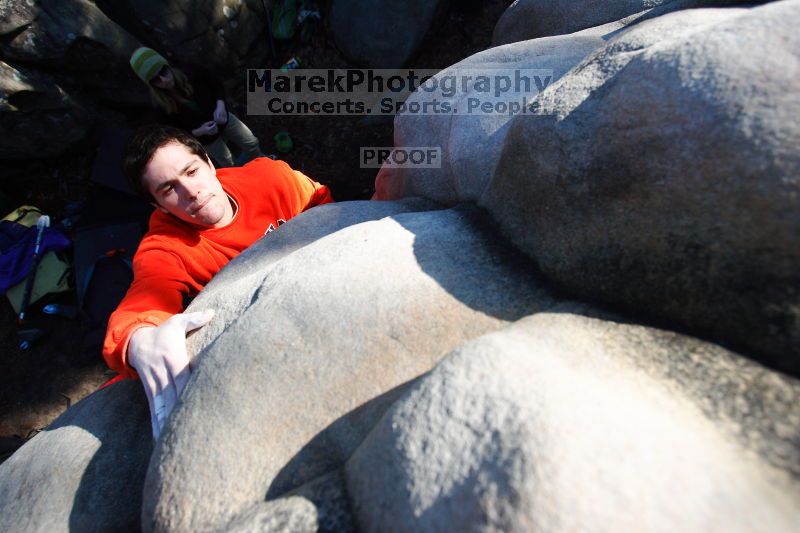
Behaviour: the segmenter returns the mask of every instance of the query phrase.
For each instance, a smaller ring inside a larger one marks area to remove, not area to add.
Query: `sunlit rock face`
[[[800,111],[800,92],[785,88],[799,86],[792,65],[798,65],[800,2],[784,0],[749,9],[708,9],[680,11],[636,24],[585,59],[581,64],[538,96],[532,113],[512,119],[495,173],[479,203],[487,208],[516,246],[532,257],[545,276],[582,297],[674,323],[703,336],[742,350],[777,368],[800,375],[800,186],[797,177],[800,166],[800,126],[785,115]]]

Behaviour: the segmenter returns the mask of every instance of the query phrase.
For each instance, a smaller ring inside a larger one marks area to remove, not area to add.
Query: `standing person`
[[[215,169],[198,140],[184,131],[166,126],[154,125],[139,130],[127,145],[123,167],[134,188],[157,208],[150,220],[150,229],[141,242],[133,259],[134,280],[126,295],[110,318],[102,353],[110,367],[124,376],[141,378],[150,409],[153,435],[157,438],[169,413],[175,405],[191,371],[184,338],[188,331],[201,327],[213,317],[213,311],[184,313],[185,306],[223,266],[258,239],[291,218],[312,207],[333,201],[328,189],[281,161],[259,158],[242,167]]]
[[[151,48],[140,47],[131,54],[130,64],[137,76],[147,84],[154,105],[160,113],[159,121],[189,131],[202,143],[205,150],[219,166],[234,166],[233,156],[226,142],[230,143],[246,156],[245,162],[264,155],[261,151],[258,140],[249,128],[226,108],[223,85],[219,79],[201,71],[181,70],[170,65],[165,58]]]

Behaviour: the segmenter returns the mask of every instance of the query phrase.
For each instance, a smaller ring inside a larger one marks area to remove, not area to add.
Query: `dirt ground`
[[[87,341],[80,319],[69,319],[44,315],[33,309],[28,327],[37,327],[49,332],[28,350],[19,350],[18,328],[13,310],[6,299],[0,300],[0,462],[28,437],[47,425],[72,404],[89,394],[115,374],[105,366],[95,344]],[[368,122],[359,116],[315,117],[284,117],[246,116],[244,86],[234,91],[233,110],[245,120],[260,140],[265,153],[274,153],[274,135],[280,131],[289,131],[296,148],[280,157],[315,179],[330,186],[336,200],[368,199],[372,193],[376,170],[359,168],[359,146],[392,146],[393,121]],[[442,23],[438,24],[409,65],[416,68],[441,69],[490,46],[492,29],[510,0],[453,2]],[[92,187],[88,179],[94,154],[91,150],[54,159],[26,163],[18,169],[25,178],[4,184],[2,191],[15,206],[24,203],[32,204],[57,217],[69,203],[85,199]],[[277,62],[263,67],[275,68],[292,56],[299,57],[304,68],[353,68],[340,55],[323,27],[303,43],[299,37],[291,42],[276,42]],[[74,292],[59,295],[57,302],[75,304]]]

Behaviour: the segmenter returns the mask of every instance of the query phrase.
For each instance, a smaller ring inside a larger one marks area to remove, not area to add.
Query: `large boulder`
[[[43,0],[35,2],[0,2],[0,53],[6,60],[72,75],[76,84],[94,89],[99,97],[115,103],[144,103],[147,96],[146,91],[133,74],[128,64],[128,60],[133,50],[140,45],[136,39],[110,19],[92,2],[85,0]]]
[[[553,532],[659,531],[795,532],[800,521],[800,382],[778,375],[717,346],[666,331],[581,316],[587,311],[578,306],[566,306],[520,320],[510,327],[478,339],[453,352],[392,407],[346,464],[347,486],[359,531],[544,531]]]
[[[439,14],[445,7],[446,3],[441,0],[333,0],[330,11],[329,25],[337,47],[348,60],[360,66],[375,68],[401,68],[414,55]]]
[[[89,134],[96,118],[93,108],[83,100],[69,95],[62,87],[58,78],[48,74],[0,60],[0,159],[19,159],[45,157],[59,155],[76,146]]]
[[[257,282],[235,318],[198,356],[192,377],[155,450],[145,486],[143,528],[158,531],[192,531],[218,528],[235,518],[254,519],[248,513],[259,501],[280,497],[342,466],[379,418],[412,380],[431,369],[444,354],[471,338],[552,306],[555,299],[529,275],[528,266],[482,224],[486,216],[474,208],[462,207],[457,209],[399,214],[380,220],[351,226],[300,248],[267,267],[263,275],[252,275]],[[269,247],[270,235],[256,245]],[[275,232],[288,231],[291,221]],[[198,309],[206,304],[196,301],[191,306]],[[316,208],[306,215],[313,216],[323,208]]]
[[[800,374],[800,182],[800,125],[786,117],[800,116],[800,91],[798,85],[800,0],[785,0],[750,9],[708,9],[681,11],[643,22],[626,31],[539,95],[529,114],[514,117],[493,178],[481,200],[514,243],[532,257],[545,275],[581,298],[609,304],[671,323],[740,349],[784,370]]]
[[[457,91],[417,89],[406,101],[409,111],[414,105],[425,106],[437,102],[450,104],[458,112],[428,113],[401,112],[394,119],[394,143],[396,147],[441,147],[441,168],[383,165],[375,180],[375,199],[392,200],[408,196],[422,196],[447,205],[479,199],[492,175],[500,155],[513,113],[484,114],[477,110],[468,113],[468,99],[478,96],[480,101],[488,101],[485,95],[476,94],[475,87],[469,84],[466,91],[461,90],[461,80],[480,75],[506,75],[513,79],[516,70],[529,77],[538,76],[540,84],[532,83],[529,90],[515,91],[507,99],[513,102],[535,98],[539,90],[559,79],[589,54],[604,44],[631,20],[607,24],[570,35],[550,37],[493,48],[476,54],[434,75],[437,88],[449,77],[455,77]]]
[[[755,2],[731,0],[608,0],[601,2],[590,0],[516,0],[506,9],[494,29],[492,42],[495,46],[513,42],[555,35],[568,34],[624,18],[633,14],[652,10],[655,16],[679,9],[750,3]]]
[[[36,531],[47,532],[90,531],[105,532],[140,531],[140,513],[145,475],[153,446],[148,407],[140,382],[131,380],[111,385],[94,393],[73,406],[44,430],[25,444],[0,466],[0,531]]]

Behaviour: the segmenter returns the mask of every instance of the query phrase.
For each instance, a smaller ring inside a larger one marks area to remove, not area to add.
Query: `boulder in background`
[[[62,87],[58,78],[40,71],[0,61],[0,159],[19,159],[57,156],[74,147],[86,137],[96,120],[94,107],[68,94]]]
[[[516,0],[507,9],[501,17],[495,28],[492,41],[495,46],[513,42],[555,35],[568,34],[624,18],[634,14],[649,11],[654,17],[673,11],[684,9],[755,3],[738,0],[608,0],[601,2],[590,0]]]
[[[407,100],[408,105],[445,102],[459,108],[457,112],[417,114],[407,112],[398,114],[394,122],[394,145],[398,147],[441,147],[441,168],[425,168],[417,166],[383,166],[375,179],[375,200],[393,200],[408,196],[421,196],[451,206],[461,202],[478,200],[494,173],[513,115],[508,113],[484,114],[477,111],[467,113],[467,99],[476,96],[472,91],[459,92],[451,96],[444,96],[442,90],[430,92],[419,88]],[[526,70],[525,75],[532,75],[534,70],[540,74],[543,87],[559,79],[594,50],[600,47],[625,27],[627,21],[610,23],[570,35],[550,37],[493,48],[474,55],[436,74],[437,87],[445,77],[455,76],[458,84],[469,76],[503,74],[513,77],[516,69]],[[514,101],[534,99],[539,88],[531,84],[532,91],[513,95]],[[482,101],[488,98],[478,95]]]
[[[0,2],[0,53],[8,61],[70,76],[74,85],[91,89],[96,96],[113,104],[142,104],[150,101],[146,90],[131,71],[128,62],[130,55],[141,43],[110,19],[92,2],[85,0],[42,0],[35,2]]]
[[[535,113],[513,118],[493,179],[481,200],[518,247],[532,257],[546,276],[580,297],[677,323],[703,336],[736,347],[786,371],[800,375],[800,185],[800,125],[786,117],[800,116],[800,88],[798,84],[800,0],[785,0],[750,9],[686,10],[643,22],[623,33],[538,96]]]
[[[172,0],[168,2],[153,2],[149,0],[127,0],[123,3],[108,1],[99,2],[104,10],[121,26],[176,64],[205,69],[224,75],[246,68],[261,68],[270,48],[262,3],[240,0]]]

